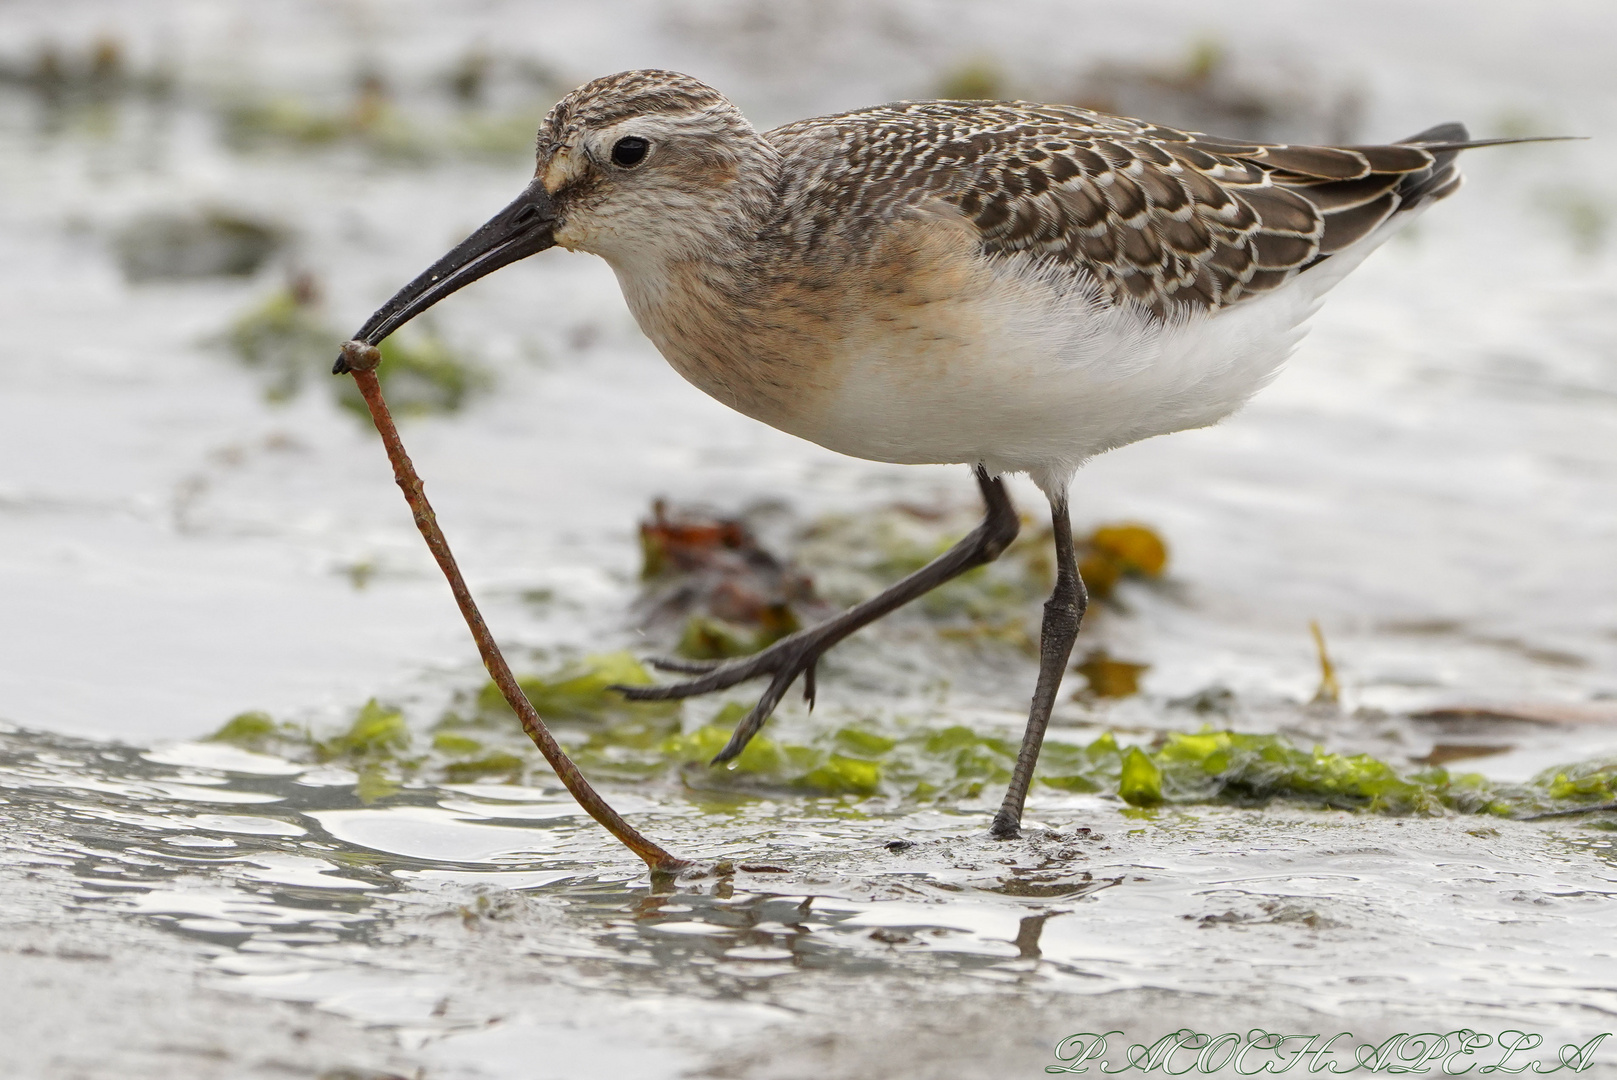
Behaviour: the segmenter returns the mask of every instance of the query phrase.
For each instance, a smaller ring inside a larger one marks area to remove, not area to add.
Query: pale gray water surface
[[[341,334],[522,186],[522,138],[471,137],[442,80],[474,48],[499,60],[482,115],[516,118],[586,76],[646,63],[688,69],[732,93],[761,123],[934,91],[952,69],[987,61],[1016,96],[1067,95],[1098,58],[1175,65],[1196,40],[1219,40],[1253,81],[1357,99],[1359,138],[1393,138],[1457,117],[1479,134],[1570,131],[1596,141],[1472,154],[1467,189],[1371,260],[1334,294],[1294,363],[1250,408],[1221,427],[1132,447],[1093,464],[1074,487],[1077,522],[1148,521],[1172,546],[1169,580],[1096,614],[1088,641],[1151,665],[1141,695],[1110,705],[1063,701],[1056,722],[1069,738],[1195,729],[1203,717],[1166,703],[1215,686],[1234,691],[1232,723],[1408,765],[1444,741],[1513,747],[1463,764],[1504,781],[1617,751],[1615,724],[1434,729],[1404,714],[1450,704],[1574,705],[1598,720],[1617,696],[1617,261],[1611,256],[1617,23],[1605,4],[1133,4],[1104,9],[1029,3],[220,4],[65,1],[0,7],[0,59],[25,74],[45,41],[85,65],[98,34],[121,42],[125,70],[169,73],[167,92],[0,87],[0,710],[0,811],[7,839],[0,874],[0,1072],[19,1077],[386,1075],[445,1077],[1040,1075],[1062,1035],[1117,1027],[1146,1043],[1175,1028],[1309,1032],[1527,1028],[1558,1044],[1617,1028],[1612,833],[1585,825],[1216,807],[1133,812],[1108,796],[1036,792],[1030,840],[1001,846],[983,838],[989,797],[957,805],[689,798],[672,780],[608,787],[624,811],[684,855],[736,862],[734,873],[656,887],[553,787],[417,782],[367,804],[352,772],[194,741],[246,708],[331,732],[372,696],[399,703],[420,729],[478,680],[476,660],[372,440],[313,375],[287,403],[265,402],[265,376],[234,363],[220,337],[297,268],[319,276],[326,318]],[[634,647],[635,525],[654,493],[731,509],[780,497],[796,522],[895,502],[969,504],[965,470],[882,467],[840,458],[737,417],[678,381],[633,327],[604,265],[557,251],[494,275],[435,312],[437,330],[496,380],[459,413],[410,422],[405,436],[491,623],[519,660]],[[782,725],[832,724],[871,712],[1013,732],[1033,673],[1013,654],[959,670],[901,634],[853,644],[827,668],[815,717],[790,706]],[[116,237],[141,216],[211,208],[274,222],[286,242],[256,276],[131,285],[119,271]],[[344,114],[356,67],[381,73],[405,126],[315,147],[233,143],[226,118],[245,101]],[[1317,681],[1308,620],[1321,622],[1344,680],[1344,713],[1303,709]]]

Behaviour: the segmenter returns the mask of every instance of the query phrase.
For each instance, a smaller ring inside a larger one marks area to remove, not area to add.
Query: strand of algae
[[[673,872],[689,866],[636,830],[600,796],[556,740],[531,702],[527,699],[493,637],[466,584],[424,492],[424,486],[403,445],[375,371],[382,358],[380,350],[359,340],[345,343],[333,372],[350,374],[366,404],[416,524],[447,581],[491,679],[518,718],[522,728],[580,807],[655,872]]]

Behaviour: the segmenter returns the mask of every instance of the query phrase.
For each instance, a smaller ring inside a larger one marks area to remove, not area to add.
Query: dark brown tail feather
[[[1402,200],[1401,211],[1443,198],[1457,190],[1462,180],[1455,163],[1459,151],[1484,147],[1540,142],[1576,140],[1581,137],[1556,136],[1471,139],[1467,129],[1462,123],[1450,122],[1432,127],[1416,135],[1400,140],[1400,144],[1416,145],[1434,156],[1432,169],[1409,175],[1399,186],[1398,192]]]
[[[1471,148],[1529,142],[1560,141],[1557,137],[1508,138],[1472,140],[1463,124],[1446,122],[1387,147],[1347,147],[1366,156],[1374,169],[1369,176],[1349,181],[1317,181],[1293,189],[1315,204],[1322,214],[1325,227],[1316,256],[1301,268],[1306,270],[1367,237],[1389,219],[1448,196],[1460,187],[1463,179],[1456,162],[1460,151]],[[1431,154],[1431,164],[1411,169],[1407,152],[1393,154],[1392,147],[1413,147]]]
[[[1406,175],[1397,187],[1400,211],[1406,211],[1450,195],[1460,187],[1463,180],[1456,163],[1460,150],[1472,146],[1468,130],[1462,123],[1450,122],[1432,127],[1416,135],[1399,141],[1404,144],[1415,144],[1432,154],[1434,161],[1430,168]]]

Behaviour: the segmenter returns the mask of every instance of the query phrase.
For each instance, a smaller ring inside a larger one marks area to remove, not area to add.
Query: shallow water
[[[1139,519],[1163,533],[1172,553],[1165,582],[1128,584],[1091,618],[1079,647],[1150,665],[1138,696],[1060,702],[1059,738],[1137,741],[1214,722],[1413,767],[1440,745],[1501,750],[1449,766],[1515,782],[1545,767],[1617,754],[1617,368],[1609,213],[1617,100],[1606,49],[1615,26],[1602,6],[1338,5],[1302,20],[1287,6],[1153,4],[1086,13],[1081,35],[1064,5],[876,4],[389,5],[98,3],[13,4],[0,24],[0,60],[21,71],[47,39],[80,64],[99,33],[121,41],[126,71],[170,73],[167,93],[84,88],[53,100],[12,81],[0,86],[0,673],[0,912],[4,1072],[19,1076],[883,1076],[1039,1075],[1063,1035],[1118,1027],[1143,1043],[1175,1029],[1354,1032],[1526,1028],[1557,1044],[1613,1029],[1614,849],[1598,820],[1405,819],[1277,806],[1131,810],[1112,797],[1036,790],[1027,842],[995,845],[982,835],[994,794],[937,804],[687,791],[676,775],[606,785],[615,805],[682,856],[733,863],[731,873],[654,883],[547,782],[449,784],[422,770],[367,803],[350,768],[195,741],[248,708],[331,734],[373,696],[400,706],[419,735],[482,682],[474,656],[373,441],[313,371],[288,401],[266,401],[272,373],[239,364],[223,339],[297,270],[316,274],[334,340],[521,187],[524,140],[488,134],[588,75],[649,62],[692,70],[732,93],[762,123],[929,91],[964,61],[992,57],[1016,95],[1062,95],[1097,57],[1174,65],[1195,38],[1216,35],[1252,78],[1360,95],[1362,138],[1393,138],[1457,115],[1483,135],[1525,129],[1595,135],[1594,142],[1476,153],[1467,187],[1337,289],[1291,367],[1243,413],[1220,427],[1127,448],[1088,467],[1073,491],[1078,526]],[[459,413],[411,420],[404,434],[492,626],[525,671],[571,656],[655,645],[634,629],[638,522],[654,494],[733,510],[777,498],[777,547],[805,523],[906,502],[971,517],[965,470],[892,468],[842,459],[734,416],[677,380],[633,327],[604,265],[557,252],[502,271],[434,312],[437,333],[494,380]],[[873,717],[1013,735],[1033,672],[1016,650],[942,642],[923,622],[898,620],[828,659],[814,715],[790,704],[771,731],[810,733]],[[119,270],[116,236],[141,215],[215,207],[263,218],[288,231],[281,254],[246,278],[129,285]],[[232,108],[293,99],[309,114],[349,110],[356,62],[382,71],[401,124],[318,145],[236,140]],[[1409,713],[1452,705],[1574,707],[1585,724],[1411,720]],[[443,78],[478,43],[498,60],[485,103],[467,113],[445,94]],[[1316,708],[1311,619],[1319,620],[1344,683],[1343,709]],[[1171,703],[1224,687],[1212,716]],[[693,728],[719,708],[702,701],[683,715]]]
[[[312,1005],[325,1015],[394,1034],[431,1075],[587,1075],[603,1044],[640,1043],[636,1069],[658,1060],[721,1076],[738,1055],[766,1053],[781,1076],[825,1063],[828,1040],[852,1041],[849,1075],[925,1075],[926,1053],[915,1061],[870,1036],[884,1025],[912,1025],[904,1000],[971,1022],[986,1000],[1028,1013],[1009,1022],[1021,1041],[993,1064],[1034,1071],[1060,1038],[1121,1012],[1137,1024],[1334,1025],[1376,1042],[1399,1030],[1522,1025],[1555,1041],[1586,1041],[1617,1006],[1611,972],[1617,852],[1607,833],[1480,819],[1461,822],[1273,809],[1132,811],[1095,795],[1042,801],[1043,828],[1015,845],[985,839],[984,816],[927,809],[871,814],[839,801],[740,801],[724,810],[614,791],[651,833],[691,855],[733,862],[697,879],[652,882],[557,791],[495,784],[419,786],[367,807],[337,771],[193,742],[149,750],[15,731],[5,734],[0,773],[12,842],[6,861],[7,906],[33,909],[6,934],[13,942],[42,935],[28,925],[53,910],[70,915],[79,935],[110,941],[168,935],[167,953],[189,958],[207,991]],[[538,1072],[524,1072],[522,1037],[588,1022],[597,1034]],[[250,1068],[281,1033],[268,1030],[231,1052],[238,1068]],[[58,1047],[35,1057],[62,1065],[82,1055]],[[715,1024],[729,1036],[720,1047],[701,1035]]]

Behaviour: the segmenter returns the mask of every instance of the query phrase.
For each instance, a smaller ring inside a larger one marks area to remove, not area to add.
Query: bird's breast
[[[837,345],[835,321],[798,281],[761,283],[695,260],[663,266],[654,274],[617,273],[638,325],[679,374],[702,391],[734,409],[784,431],[810,438],[829,400]]]
[[[882,395],[924,394],[925,387],[957,377],[993,334],[995,320],[986,313],[982,261],[963,222],[931,217],[896,224],[867,246],[830,241],[799,250],[780,242],[729,259],[685,259],[652,266],[614,265],[627,301],[643,331],[684,378],[723,403],[781,429],[850,453],[860,452],[837,434],[845,427],[846,389],[862,385],[873,367],[891,382]]]

